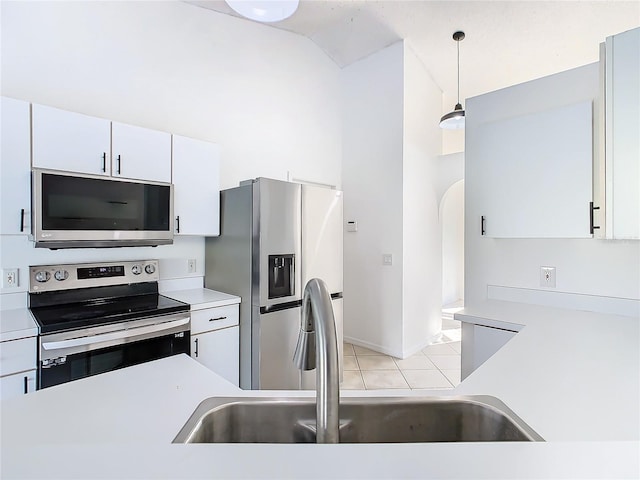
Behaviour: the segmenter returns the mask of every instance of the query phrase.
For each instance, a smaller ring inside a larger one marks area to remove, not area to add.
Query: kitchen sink
[[[340,421],[339,436],[342,443],[466,442],[503,441],[543,441],[543,439],[497,398],[488,396],[461,396],[457,397],[386,397],[340,398]],[[316,409],[315,398],[242,397],[238,398],[210,398],[201,402],[172,443],[315,443],[315,419]]]

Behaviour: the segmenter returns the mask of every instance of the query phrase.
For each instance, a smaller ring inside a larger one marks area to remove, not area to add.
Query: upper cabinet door
[[[108,120],[34,104],[32,108],[32,129],[33,167],[103,175],[110,175],[110,138],[111,122]]]
[[[590,204],[592,200],[593,146],[593,105],[598,96],[599,70],[596,63],[479,96],[467,100],[465,136],[465,214],[477,220],[477,234],[497,238],[590,238]]]
[[[640,27],[606,39],[605,78],[605,193],[606,223],[606,238],[632,239],[640,239]]]
[[[112,156],[111,172],[112,176],[135,179],[165,182],[171,182],[171,137],[169,133],[113,122],[112,127]]]
[[[174,167],[173,172],[174,194],[175,234],[207,236],[218,236],[220,232],[220,221],[219,211],[220,207],[219,180],[220,150],[218,145],[211,143],[180,136],[173,135],[173,157]]]
[[[0,157],[0,183],[2,194],[2,200],[0,204],[0,234],[29,234],[31,230],[30,170],[30,104],[26,102],[5,97],[0,97],[1,134],[0,141],[1,150]]]

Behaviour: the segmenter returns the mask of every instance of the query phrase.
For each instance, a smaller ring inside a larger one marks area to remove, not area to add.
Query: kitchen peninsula
[[[459,313],[456,318],[466,322],[514,323],[523,327],[515,337],[452,391],[343,391],[342,396],[439,396],[485,394],[496,396],[544,438],[545,442],[311,445],[242,444],[176,445],[171,441],[199,403],[209,396],[230,396],[313,395],[309,392],[243,391],[183,354],[57,386],[2,403],[2,478],[506,478],[638,478],[640,457],[639,318],[568,310],[506,302],[491,301]],[[613,345],[617,348],[597,349],[603,344]]]

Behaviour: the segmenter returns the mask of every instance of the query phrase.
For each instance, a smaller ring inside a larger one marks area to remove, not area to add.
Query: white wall
[[[439,218],[442,237],[442,304],[446,305],[464,298],[464,182],[464,152],[439,155],[437,162],[438,167],[437,174],[437,196],[439,200]]]
[[[1,26],[1,95],[214,142],[221,144],[221,188],[236,186],[240,180],[261,176],[285,179],[289,173],[297,178],[341,186],[340,70],[310,39],[180,2],[4,2],[0,2]],[[162,258],[160,266],[162,278],[186,277],[186,259],[197,258],[197,277],[204,275],[204,242],[202,238],[176,238],[174,245],[151,248],[57,250],[35,249],[24,237],[2,237],[1,267],[19,267],[22,280],[20,291],[26,290],[27,265],[151,258]]]
[[[439,155],[441,151],[442,134],[438,125],[442,93],[409,44],[405,41],[404,58],[403,198],[402,220],[403,258],[403,342],[402,357],[413,354],[438,335],[441,329],[442,293],[442,249],[438,207],[440,199],[438,189]]]
[[[344,313],[345,339],[399,357],[406,357],[430,342],[440,332],[441,284],[440,233],[438,225],[437,159],[441,146],[441,135],[438,124],[441,101],[441,93],[407,43],[399,42],[343,69],[344,90],[343,173],[345,221],[354,220],[358,222],[358,233],[345,233],[345,286]],[[383,265],[382,254],[392,254],[394,265]]]
[[[442,198],[440,206],[440,224],[442,235],[442,304],[447,305],[460,300],[464,300],[464,180],[460,180],[449,188]]]
[[[535,293],[544,289],[540,285],[540,266],[556,266],[556,288],[548,291],[630,299],[640,299],[640,245],[638,241],[610,241],[594,239],[493,239],[480,236],[480,216],[484,214],[478,206],[482,197],[491,195],[479,180],[482,176],[481,165],[474,164],[474,153],[468,138],[465,156],[465,305],[472,305],[487,298],[487,286],[492,285],[526,289],[533,304],[540,296]],[[468,100],[467,133],[474,128],[472,118],[482,122],[514,115],[530,113],[582,101],[585,97],[596,99],[598,95],[598,66],[594,64],[504,89],[499,96],[496,92]],[[575,296],[566,296],[559,300],[561,307],[576,308]],[[585,221],[588,222],[588,206],[585,204]],[[585,84],[592,90],[585,93]]]
[[[340,186],[341,134],[339,68],[308,38],[177,1],[121,2],[64,1],[48,2],[4,2],[0,5],[2,18],[1,47],[2,95],[219,143],[222,151],[221,188],[228,188],[245,179],[261,176],[285,179],[290,171],[295,177]]]
[[[401,41],[343,69],[343,155],[344,219],[358,221],[358,232],[344,234],[344,338],[380,351],[400,356],[402,351],[403,251],[402,237],[403,179],[403,80],[404,46]],[[385,267],[382,263],[382,254],[393,254],[393,265]]]

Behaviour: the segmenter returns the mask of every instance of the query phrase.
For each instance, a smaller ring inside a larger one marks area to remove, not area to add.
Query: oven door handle
[[[186,318],[145,326],[101,334],[81,337],[60,341],[42,342],[42,348],[45,350],[55,350],[95,344],[101,343],[109,341],[133,338],[152,333],[160,332],[189,324],[190,320],[189,315]]]

